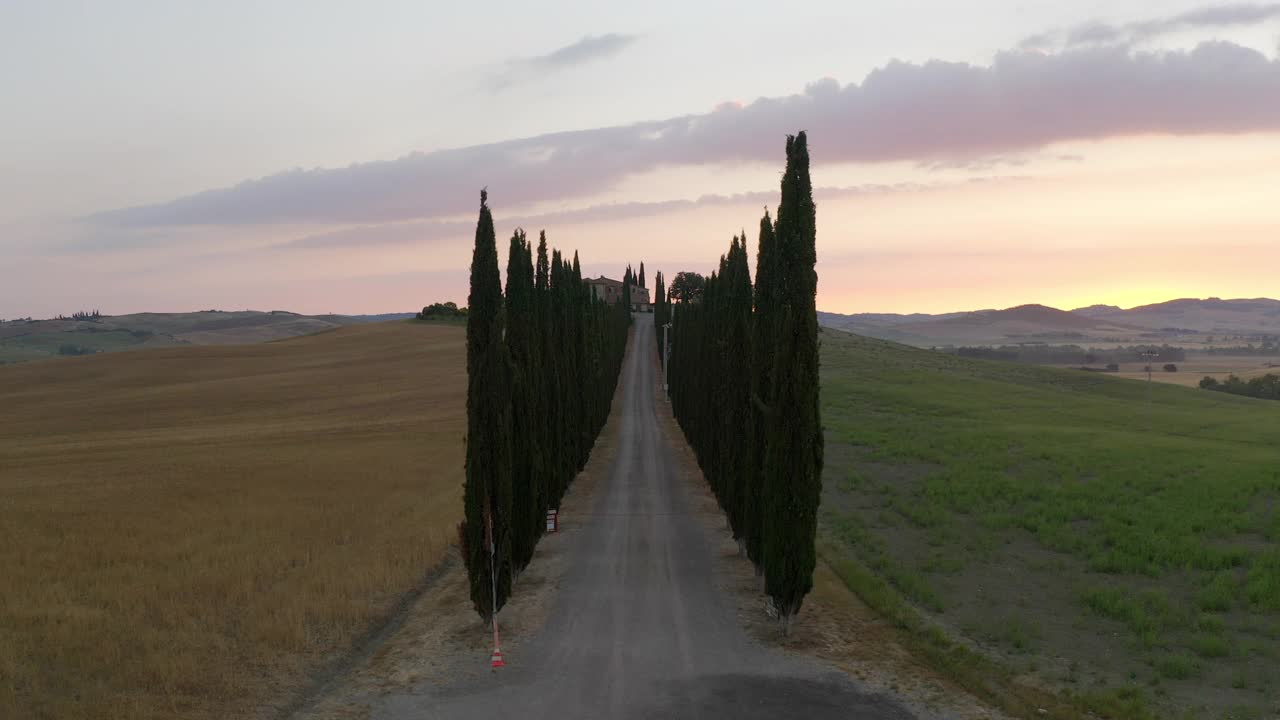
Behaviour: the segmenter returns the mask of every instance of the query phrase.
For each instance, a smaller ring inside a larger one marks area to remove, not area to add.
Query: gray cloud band
[[[1094,44],[1138,43],[1172,33],[1188,30],[1232,27],[1256,24],[1280,18],[1280,3],[1235,3],[1198,9],[1169,17],[1123,24],[1113,24],[1095,21],[1076,26],[1065,31],[1040,33],[1027,38],[1020,45],[1024,48],[1071,47]]]
[[[609,33],[602,35],[588,35],[575,42],[545,55],[508,60],[501,71],[492,76],[488,83],[491,89],[497,91],[540,76],[616,55],[638,39],[632,35]]]

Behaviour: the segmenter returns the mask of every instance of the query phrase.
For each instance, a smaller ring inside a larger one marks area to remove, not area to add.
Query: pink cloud
[[[1197,134],[1280,130],[1280,62],[1235,44],[1215,42],[1188,51],[1135,53],[1119,47],[1094,47],[1047,55],[1017,51],[1002,53],[988,66],[932,61],[920,65],[894,61],[868,75],[862,83],[843,85],[826,78],[789,97],[760,99],[744,107],[632,125],[558,133],[514,141],[427,153],[333,169],[295,170],[154,205],[107,211],[89,219],[97,225],[132,227],[277,223],[376,223],[409,221],[471,212],[482,185],[506,207],[583,196],[613,186],[628,176],[668,166],[779,162],[785,133],[808,129],[815,163],[933,162],[1030,151],[1058,141],[1096,139],[1144,133]]]

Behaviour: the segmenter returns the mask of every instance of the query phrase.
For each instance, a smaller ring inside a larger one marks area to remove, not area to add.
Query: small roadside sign
[[[546,516],[546,531],[550,533],[558,532],[558,511],[555,509],[548,509]]]

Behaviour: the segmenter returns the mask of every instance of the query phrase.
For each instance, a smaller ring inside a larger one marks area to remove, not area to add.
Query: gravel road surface
[[[653,315],[637,315],[634,338],[619,381],[620,434],[611,471],[598,490],[591,515],[583,520],[569,551],[570,567],[544,628],[526,644],[517,661],[494,673],[462,678],[450,686],[426,685],[411,692],[384,696],[373,710],[373,717],[394,720],[437,718],[520,718],[524,720],[580,718],[692,718],[714,720],[862,718],[884,720],[913,717],[890,698],[864,692],[847,676],[811,660],[761,646],[747,638],[730,601],[714,582],[712,555],[703,525],[690,512],[691,497],[678,479],[673,451],[658,425],[653,387],[656,380]]]

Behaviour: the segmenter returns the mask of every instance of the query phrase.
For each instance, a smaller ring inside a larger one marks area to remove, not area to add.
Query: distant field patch
[[[346,648],[439,560],[459,516],[465,424],[465,350],[461,328],[399,322],[356,326],[272,344],[169,348],[0,367],[0,670],[0,718],[224,718],[244,716]]]
[[[87,319],[61,319],[30,321],[13,321],[0,323],[0,364],[78,355],[181,345],[242,344],[271,341],[315,333],[359,322],[361,318],[340,316],[305,316],[282,311],[204,311],[185,313],[143,313]],[[74,347],[77,352],[66,352]]]
[[[1193,355],[1185,361],[1175,363],[1178,368],[1177,372],[1166,372],[1162,370],[1163,363],[1157,363],[1151,376],[1153,381],[1190,387],[1196,387],[1205,376],[1214,377],[1221,381],[1233,374],[1246,380],[1270,372],[1280,374],[1280,368],[1270,366],[1278,362],[1276,357],[1246,356],[1242,357],[1226,356],[1205,356]],[[1147,375],[1143,368],[1143,363],[1127,363],[1121,365],[1121,371],[1116,376],[1124,378],[1146,380]]]
[[[1231,712],[1275,713],[1280,686],[1280,404],[1161,384],[1152,387],[1106,374],[971,360],[830,331],[823,334],[823,420],[828,432],[822,530],[842,552],[871,570],[900,594],[953,630],[1001,657],[1015,670],[1081,692],[1148,698],[1160,717],[1219,717]]]

